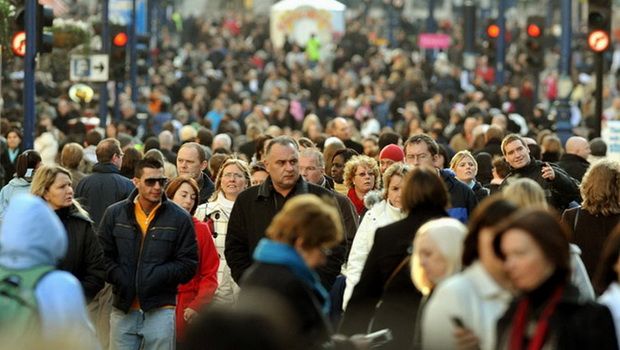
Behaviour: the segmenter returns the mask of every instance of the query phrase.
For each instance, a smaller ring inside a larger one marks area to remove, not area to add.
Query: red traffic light
[[[115,35],[112,42],[115,46],[122,47],[126,45],[128,41],[128,35],[124,32],[120,32]]]
[[[495,38],[494,39],[499,37],[501,31],[499,26],[496,24],[492,24],[487,27],[487,33],[488,37],[493,38]]]
[[[609,48],[610,44],[610,37],[609,33],[603,30],[595,30],[590,32],[587,40],[589,48],[593,51],[598,53],[603,52]]]
[[[530,37],[535,38],[540,37],[541,33],[542,32],[540,27],[536,24],[535,24],[531,23],[533,24],[529,24],[527,28],[527,35]]]
[[[21,31],[14,33],[14,34],[11,40],[11,48],[13,53],[17,56],[24,57],[26,52],[26,35],[25,31]]]

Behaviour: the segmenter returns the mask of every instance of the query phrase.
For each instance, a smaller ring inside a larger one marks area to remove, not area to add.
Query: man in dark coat
[[[110,346],[115,349],[129,349],[128,344],[143,344],[145,349],[174,349],[175,341],[174,317],[178,285],[190,281],[195,274],[198,260],[196,240],[192,220],[188,213],[180,207],[167,199],[163,190],[166,180],[162,163],[153,159],[142,159],[137,164],[133,181],[137,189],[127,199],[110,206],[103,216],[99,232],[104,254],[107,282],[113,285],[114,302],[110,320]]]
[[[511,134],[506,136],[502,142],[502,150],[507,163],[511,166],[511,172],[502,183],[502,187],[506,186],[511,180],[523,177],[529,178],[535,181],[544,189],[547,202],[561,212],[568,207],[571,202],[580,202],[579,186],[576,180],[569,176],[566,172],[556,165],[532,159],[530,157],[529,149],[522,137],[516,134]]]
[[[587,160],[591,153],[590,146],[587,140],[583,137],[573,136],[568,139],[565,145],[565,153],[561,156],[560,160],[557,164],[572,177],[580,182],[591,164]]]
[[[98,163],[93,166],[93,173],[82,179],[77,185],[75,193],[75,197],[84,205],[94,223],[97,228],[106,209],[112,204],[127,198],[134,188],[133,182],[121,175],[119,170],[121,166],[124,154],[121,149],[120,142],[112,138],[102,140],[97,146],[96,153]]]
[[[240,193],[232,209],[228,226],[225,247],[225,256],[233,278],[238,284],[244,272],[252,265],[252,254],[260,239],[264,237],[266,229],[274,217],[282,208],[287,200],[296,195],[308,193],[323,197],[334,198],[333,194],[324,188],[307,182],[300,176],[299,167],[299,153],[297,144],[291,137],[278,137],[271,140],[268,144],[264,160],[269,176],[261,185],[251,187]],[[335,248],[324,267],[317,269],[323,285],[329,290],[339,273],[344,260],[345,250],[344,244]]]

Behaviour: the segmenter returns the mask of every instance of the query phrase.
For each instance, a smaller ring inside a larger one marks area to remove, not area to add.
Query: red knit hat
[[[393,144],[389,144],[382,149],[379,156],[379,159],[390,159],[396,162],[400,162],[404,160],[404,153],[402,149],[402,148],[397,145]]]

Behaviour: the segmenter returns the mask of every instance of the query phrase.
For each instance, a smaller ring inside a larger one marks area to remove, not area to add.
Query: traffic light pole
[[[602,105],[603,100],[602,96],[603,84],[603,53],[595,53],[596,61],[596,86],[594,94],[595,100],[595,118],[594,137],[601,137],[601,126],[603,110]]]
[[[103,53],[109,56],[110,52],[110,37],[109,14],[109,0],[103,0],[102,5],[102,45]],[[108,102],[109,98],[108,91],[107,82],[102,82],[99,88],[99,94],[100,98],[99,103],[99,111],[100,125],[103,129],[106,127],[108,112]],[[110,66],[112,62],[108,62],[108,69],[109,75],[111,72]]]
[[[496,68],[495,81],[498,88],[504,85],[505,73],[505,67],[506,27],[505,13],[507,8],[506,3],[507,0],[500,0],[499,2],[497,23],[500,29],[500,34],[498,38],[497,37]]]
[[[36,96],[35,79],[35,72],[37,49],[36,47],[37,27],[36,13],[37,9],[37,0],[26,0],[25,5],[25,16],[26,46],[26,51],[24,59],[24,93],[23,97],[24,117],[24,145],[25,149],[32,149],[34,141],[35,107]]]
[[[560,71],[560,81],[570,81],[571,61],[572,15],[572,0],[561,0],[561,24],[562,28],[561,33],[561,39]],[[557,108],[556,127],[556,131],[560,139],[563,143],[572,136],[571,111],[569,100],[570,91],[562,91],[566,94],[560,97],[559,103]]]
[[[137,59],[136,55],[137,51],[136,49],[137,43],[137,8],[136,0],[132,0],[132,17],[130,29],[130,79],[131,95],[131,99],[134,104],[137,102]]]

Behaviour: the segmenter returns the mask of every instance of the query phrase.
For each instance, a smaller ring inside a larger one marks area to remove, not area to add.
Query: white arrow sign
[[[103,82],[108,81],[109,69],[109,56],[104,54],[94,54],[92,55],[72,55],[70,63],[70,80],[75,81],[82,81]]]

